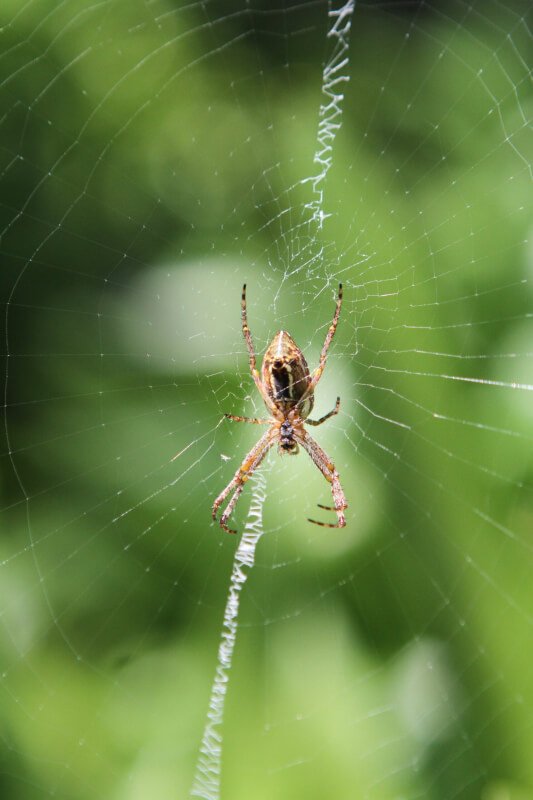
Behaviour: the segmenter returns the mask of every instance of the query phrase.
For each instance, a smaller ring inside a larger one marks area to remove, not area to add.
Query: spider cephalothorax
[[[287,453],[292,454],[296,454],[299,450],[295,435],[295,429],[287,418],[280,426],[280,440],[278,449],[280,454]]]
[[[248,479],[259,465],[271,447],[277,442],[279,454],[297,454],[300,444],[305,449],[331,486],[334,508],[318,505],[327,510],[336,510],[338,523],[326,523],[313,520],[308,521],[327,527],[344,527],[346,523],[344,513],[347,505],[337,472],[327,455],[305,430],[303,423],[316,426],[321,424],[339,411],[340,401],[338,397],[334,409],[316,421],[307,418],[314,405],[314,390],[324,370],[328,350],[337,327],[342,301],[342,284],[340,284],[335,313],[322,349],[318,366],[311,375],[304,356],[290,335],[285,331],[278,331],[264,355],[261,376],[256,368],[256,356],[247,322],[246,303],[246,284],[243,288],[241,303],[242,328],[249,353],[250,367],[253,379],[271,415],[269,419],[255,419],[226,414],[230,420],[270,425],[268,430],[247,455],[232,480],[214,502],[211,514],[215,520],[218,509],[233,489],[233,494],[220,519],[220,526],[229,533],[236,533],[226,524]]]

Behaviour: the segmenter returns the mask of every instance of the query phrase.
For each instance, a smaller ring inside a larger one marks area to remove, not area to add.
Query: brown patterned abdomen
[[[310,378],[308,366],[303,354],[289,334],[284,331],[279,331],[276,335],[267,349],[263,359],[262,370],[262,379],[270,398],[283,413],[287,413],[296,407],[308,389]],[[299,416],[304,419],[311,412],[313,405],[313,395],[311,392],[298,408]]]

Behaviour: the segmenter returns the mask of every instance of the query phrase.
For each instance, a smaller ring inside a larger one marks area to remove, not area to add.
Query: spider
[[[297,454],[301,445],[330,484],[334,503],[334,507],[317,504],[322,509],[337,511],[337,522],[333,524],[311,519],[307,521],[326,527],[341,528],[347,524],[343,513],[347,505],[336,468],[327,455],[304,428],[304,423],[314,426],[318,426],[339,412],[340,400],[338,396],[334,409],[316,421],[308,418],[314,403],[314,391],[324,371],[329,347],[335,333],[340,313],[343,293],[340,283],[335,312],[321,351],[318,367],[310,374],[306,360],[291,336],[285,331],[278,331],[264,354],[261,377],[256,367],[256,357],[247,320],[246,283],[242,289],[241,308],[242,328],[249,355],[250,372],[271,416],[268,420],[224,414],[226,418],[233,421],[269,425],[268,429],[246,456],[233,478],[216,499],[212,508],[212,518],[216,520],[218,510],[229,494],[233,493],[219,521],[220,526],[228,533],[237,533],[226,524],[246,483],[273,445],[277,442],[279,454]]]

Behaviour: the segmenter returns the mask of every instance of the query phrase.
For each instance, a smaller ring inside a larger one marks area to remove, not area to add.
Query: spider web
[[[1,255],[5,353],[2,530],[0,549],[2,795],[10,798],[189,797],[202,735],[236,542],[210,520],[210,507],[262,430],[221,420],[224,413],[265,416],[251,379],[240,324],[240,290],[247,282],[249,323],[259,355],[279,328],[289,331],[314,367],[343,281],[344,299],[340,322],[316,396],[316,419],[341,400],[341,412],[313,433],[335,463],[348,500],[347,528],[336,532],[308,524],[330,501],[329,486],[306,456],[279,459],[275,451],[238,503],[233,524],[244,532],[264,484],[263,532],[243,594],[224,717],[221,797],[298,797],[523,800],[533,792],[531,706],[532,397],[531,226],[531,16],[528,2],[305,3],[37,0],[7,0],[0,9]]]

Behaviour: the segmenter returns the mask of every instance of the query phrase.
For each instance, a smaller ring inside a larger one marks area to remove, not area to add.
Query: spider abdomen
[[[302,419],[308,416],[313,406],[313,396],[312,391],[306,396],[310,381],[310,376],[307,363],[301,351],[292,338],[286,331],[279,331],[274,338],[265,353],[262,366],[262,380],[268,395],[279,410],[285,413],[299,405],[298,413]]]

